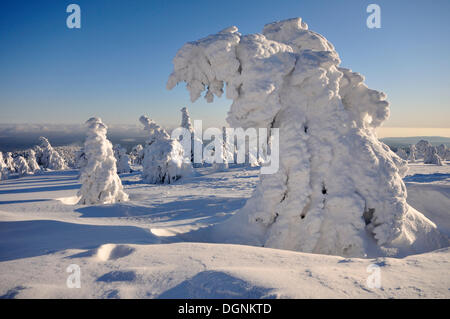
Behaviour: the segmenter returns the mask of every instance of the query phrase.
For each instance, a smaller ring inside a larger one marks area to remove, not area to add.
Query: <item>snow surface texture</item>
[[[43,168],[53,170],[63,170],[68,168],[64,160],[56,150],[52,147],[47,138],[41,136],[39,139],[41,143],[40,147],[36,149],[39,151],[38,157],[39,159],[39,163]]]
[[[148,132],[149,137],[144,148],[143,169],[142,175],[144,182],[154,184],[169,184],[174,182],[184,176],[189,176],[192,172],[192,165],[189,157],[185,157],[183,148],[179,141],[171,138],[167,132],[148,117],[143,115],[139,121],[144,125],[144,129]]]
[[[44,172],[40,175],[9,179],[0,183],[0,298],[277,298],[450,298],[450,277],[448,271],[450,252],[449,248],[403,258],[391,258],[372,256],[366,259],[321,255],[266,248],[229,244],[214,237],[213,225],[221,224],[243,206],[252,193],[259,179],[258,169],[231,165],[228,171],[215,172],[210,166],[196,169],[196,174],[169,185],[150,185],[141,183],[140,172],[122,175],[125,191],[130,194],[131,201],[107,205],[88,206],[76,204],[76,193],[80,186],[77,179],[78,170]],[[450,167],[415,163],[405,179],[411,205],[421,211],[450,235]],[[81,289],[70,289],[65,286],[70,273],[65,270],[71,263],[81,266]],[[367,279],[373,273],[373,265],[380,266],[381,288],[367,286]]]
[[[117,202],[128,201],[128,195],[124,192],[120,178],[117,174],[116,161],[110,141],[106,138],[107,129],[106,125],[98,118],[91,118],[86,122],[87,136],[84,146],[84,150],[86,155],[87,161],[86,165],[82,169],[80,177],[80,181],[82,185],[77,195],[80,196],[79,203],[87,205],[96,204],[109,204]]]
[[[185,82],[192,101],[198,100],[204,90],[207,102],[212,102],[215,96],[221,97],[226,83],[226,96],[233,101],[227,119],[231,127],[280,128],[280,170],[275,174],[262,176],[253,196],[225,228],[235,231],[241,242],[299,251],[348,256],[365,256],[374,244],[386,254],[397,255],[410,246],[418,252],[435,249],[446,243],[433,223],[406,203],[406,189],[402,179],[406,171],[406,163],[376,138],[375,129],[389,116],[389,106],[385,94],[368,88],[362,75],[340,67],[340,59],[332,44],[319,34],[312,32],[300,18],[267,24],[261,34],[241,35],[234,26],[218,33],[184,45],[173,60],[174,69],[166,86],[170,89],[180,82]]]

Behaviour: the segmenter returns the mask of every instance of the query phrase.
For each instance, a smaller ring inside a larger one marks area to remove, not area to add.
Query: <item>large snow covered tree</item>
[[[173,60],[174,68],[167,85],[169,90],[180,82],[185,82],[192,101],[198,100],[204,90],[206,100],[211,103],[215,96],[221,97],[226,84],[226,96],[233,101],[227,119],[230,127],[279,128],[279,169],[277,173],[262,176],[253,195],[242,209],[229,220],[225,230],[239,242],[300,251],[349,256],[364,256],[373,252],[396,255],[408,250],[422,251],[439,246],[444,241],[434,224],[406,203],[407,192],[401,176],[406,173],[406,162],[402,160],[377,138],[375,130],[389,116],[389,104],[384,93],[370,89],[365,85],[363,76],[348,69],[339,67],[340,59],[332,44],[321,35],[310,30],[300,18],[267,24],[261,34],[241,35],[234,26],[202,39],[185,44],[178,52]]]
[[[140,117],[140,122],[144,125],[144,129],[149,135],[144,147],[143,168],[142,175],[144,182],[155,184],[167,184],[172,183],[184,176],[192,174],[192,166],[190,160],[184,156],[184,149],[178,140],[172,139],[166,131],[148,117],[144,115]]]
[[[39,138],[41,145],[38,149],[41,153],[37,156],[39,157],[41,166],[46,169],[55,170],[63,170],[68,168],[64,160],[56,150],[52,147],[47,138],[43,137]]]
[[[86,165],[81,169],[80,181],[82,185],[78,193],[80,197],[79,204],[87,205],[94,204],[109,204],[118,202],[128,201],[128,195],[123,191],[123,187],[120,179],[117,173],[116,163],[111,142],[106,138],[107,126],[102,122],[100,118],[93,117],[86,122],[87,136],[84,146],[84,150],[87,160]]]

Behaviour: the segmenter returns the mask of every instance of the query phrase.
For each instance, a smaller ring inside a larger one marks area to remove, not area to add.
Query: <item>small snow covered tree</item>
[[[444,144],[440,144],[437,148],[437,153],[438,155],[443,161],[448,160],[450,159],[450,149]]]
[[[26,159],[31,173],[35,173],[35,172],[40,170],[40,167],[37,162],[36,157],[36,152],[32,149],[31,149],[26,152],[27,159],[26,157]]]
[[[234,26],[202,39],[185,44],[174,57],[174,70],[166,86],[170,89],[180,82],[186,82],[192,101],[198,100],[204,90],[207,102],[212,102],[215,96],[221,97],[226,83],[226,97],[233,100],[227,119],[230,127],[279,129],[279,170],[273,174],[262,175],[254,193],[243,208],[226,223],[225,231],[238,242],[309,252],[350,256],[364,256],[377,249],[385,254],[401,254],[405,251],[423,251],[449,244],[437,230],[435,225],[406,203],[407,192],[402,177],[406,170],[406,163],[393,153],[388,146],[378,140],[375,131],[389,115],[389,104],[384,93],[369,89],[364,83],[364,76],[339,66],[340,58],[332,44],[320,34],[310,31],[301,18],[267,24],[261,34],[241,35]]]
[[[8,174],[12,174],[16,172],[15,163],[14,164],[14,159],[11,152],[7,152],[6,155],[6,157],[4,159],[6,166],[6,167]]]
[[[29,167],[27,162],[24,157],[20,156],[16,156],[16,157],[14,160],[14,165],[19,176],[25,176],[31,173],[31,171]]]
[[[143,155],[143,146],[140,144],[137,145],[133,147],[131,152],[130,157],[132,164],[139,165],[143,164],[142,163]]]
[[[409,146],[409,150],[408,161],[410,163],[415,163],[416,161],[416,152],[417,154],[416,146],[413,144]]]
[[[432,147],[431,143],[426,140],[420,140],[416,145],[416,156],[419,157],[423,158],[425,155],[426,150],[430,147]]]
[[[194,128],[191,121],[188,111],[186,107],[183,107],[181,110],[182,116],[181,127],[187,129],[191,136],[190,149],[185,149],[185,156],[191,157],[190,158],[191,162],[194,163],[194,157],[195,149],[202,149],[203,145],[203,143],[200,139],[195,136]],[[180,141],[182,140],[183,136],[180,136]],[[184,143],[181,144],[184,145]]]
[[[437,151],[436,147],[432,146],[428,146],[425,151],[424,156],[424,164],[434,164],[439,166],[443,166],[444,165],[442,160],[437,153]]]
[[[184,156],[184,150],[179,141],[175,139],[171,139],[167,132],[148,117],[144,115],[140,117],[140,121],[143,125],[149,136],[144,147],[143,170],[142,175],[144,182],[155,184],[167,184],[172,183],[184,176],[192,174],[192,166],[190,160]]]
[[[107,126],[102,122],[100,118],[92,117],[86,123],[87,135],[84,147],[87,159],[87,164],[81,169],[80,181],[82,185],[78,193],[80,197],[79,204],[87,205],[94,204],[109,204],[117,202],[128,201],[128,195],[123,191],[123,187],[120,179],[117,174],[116,161],[113,152],[112,145],[106,136],[107,130]]]
[[[47,138],[41,136],[39,139],[41,143],[40,147],[42,150],[40,155],[40,159],[42,167],[46,169],[53,170],[63,170],[68,168],[64,160],[56,150],[52,147]]]
[[[0,150],[0,180],[2,180],[7,179],[9,174],[8,175],[8,170],[7,166],[3,157],[3,154]]]
[[[121,174],[124,173],[130,173],[131,171],[130,164],[130,160],[125,148],[123,148],[120,144],[116,144],[113,149],[115,158],[116,158],[117,164],[117,173]]]
[[[396,154],[402,159],[406,160],[408,157],[407,153],[406,152],[403,148],[399,147],[397,150]]]

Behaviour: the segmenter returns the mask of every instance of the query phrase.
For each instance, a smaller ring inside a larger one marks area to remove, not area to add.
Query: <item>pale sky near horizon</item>
[[[391,105],[391,117],[378,131],[379,137],[437,135],[450,137],[450,42],[449,1],[403,0],[394,1],[362,0],[327,1],[271,0],[187,1],[101,0],[41,1],[3,0],[0,16],[0,123],[82,123],[91,116],[100,116],[107,124],[136,124],[140,115],[147,114],[166,127],[179,124],[181,106],[188,106],[192,118],[203,120],[206,125],[222,127],[231,101],[223,98],[210,105],[202,99],[192,104],[183,84],[168,92],[164,86],[172,69],[172,58],[185,42],[198,39],[235,24],[243,34],[261,32],[264,24],[278,20],[301,16],[312,30],[321,33],[333,43],[342,58],[342,66],[364,74],[368,87],[386,92]],[[80,4],[82,27],[78,30],[66,28],[66,6],[71,3]],[[366,28],[367,6],[372,2],[381,6],[382,29]]]

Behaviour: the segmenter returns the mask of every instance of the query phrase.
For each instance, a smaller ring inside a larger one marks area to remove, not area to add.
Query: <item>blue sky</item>
[[[145,113],[164,125],[178,125],[180,118],[179,108],[187,105],[193,118],[202,119],[210,125],[222,125],[231,101],[222,98],[210,105],[202,100],[192,104],[183,84],[170,92],[164,87],[172,68],[172,58],[185,42],[195,40],[232,25],[237,25],[241,33],[261,32],[264,24],[278,20],[301,16],[311,29],[324,35],[334,44],[341,57],[343,66],[364,74],[369,87],[386,92],[391,103],[391,117],[385,126],[400,127],[450,127],[450,24],[448,16],[450,1],[376,1],[351,0],[335,1],[282,1],[249,0],[209,1],[191,0],[151,1],[137,0],[127,1],[105,0],[37,1],[3,0],[0,14],[0,123],[82,123],[92,115],[101,116],[106,123],[119,124],[138,124],[138,116]],[[381,6],[382,29],[368,29],[366,25],[366,6],[375,2]],[[81,6],[82,28],[78,30],[66,28],[66,8],[71,2]]]

